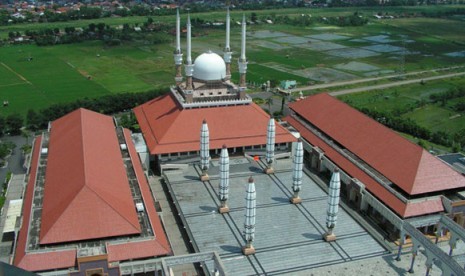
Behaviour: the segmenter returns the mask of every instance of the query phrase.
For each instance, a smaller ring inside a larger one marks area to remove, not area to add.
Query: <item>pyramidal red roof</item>
[[[409,141],[390,129],[344,103],[326,94],[318,94],[291,104],[290,108],[305,119],[386,177],[407,193],[413,195],[456,188],[465,187],[465,178],[419,146]]]
[[[141,232],[120,150],[112,117],[107,116],[84,109],[79,109],[53,122],[50,134],[43,203],[42,218],[40,233],[40,244],[46,244],[99,238],[141,233]]]
[[[157,154],[192,151],[198,151],[200,147],[200,130],[203,120],[206,119],[209,129],[211,149],[219,149],[225,144],[229,147],[237,147],[266,144],[266,138],[269,115],[254,103],[248,105],[226,106],[206,108],[182,109],[170,93],[165,95],[158,97],[135,108],[134,111],[151,154]],[[297,139],[288,131],[276,123],[276,143],[293,142]]]

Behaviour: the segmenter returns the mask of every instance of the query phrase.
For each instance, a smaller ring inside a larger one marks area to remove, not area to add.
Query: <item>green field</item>
[[[141,92],[156,88],[168,87],[174,83],[173,74],[173,42],[155,45],[140,41],[124,42],[121,46],[105,47],[101,41],[43,47],[32,45],[13,45],[0,48],[0,101],[8,101],[10,106],[0,108],[2,116],[16,112],[24,114],[31,108],[39,110],[54,103],[67,102],[86,97],[90,98],[112,93]],[[359,49],[383,44],[363,39],[372,36],[387,36],[392,40],[389,44],[395,47],[405,47],[414,54],[405,56],[405,68],[407,72],[465,64],[465,58],[445,56],[445,53],[464,51],[464,46],[453,42],[464,40],[461,30],[465,28],[465,23],[457,20],[445,19],[412,18],[408,19],[379,20],[371,19],[368,25],[357,27],[337,27],[315,23],[308,27],[263,24],[248,26],[247,55],[249,61],[248,80],[255,83],[262,83],[269,80],[295,79],[301,87],[309,81],[322,82],[300,71],[309,68],[319,71],[321,67],[335,72],[330,78],[329,82],[338,81],[340,76],[347,75],[353,78],[366,78],[372,73],[383,75],[398,71],[401,65],[398,52],[380,52],[373,56],[357,58],[342,57],[329,54],[328,50],[315,49],[310,45],[294,45],[293,41],[285,42],[271,37],[259,38],[253,37],[253,33],[267,30],[301,38],[311,35],[328,34],[345,36],[345,39],[326,42],[338,44],[345,49]],[[0,28],[0,37],[6,37],[9,31],[17,31],[72,26],[77,27],[100,22],[111,25],[131,24],[145,22],[147,17],[128,17],[53,23],[14,25]],[[193,50],[193,57],[209,49],[221,53],[224,43],[224,31],[220,29],[194,29]],[[304,12],[313,16],[351,15],[355,9],[339,8],[337,9],[296,9],[255,11],[259,16],[273,13],[279,15],[299,16]],[[232,66],[234,82],[238,80],[237,67],[237,55],[240,45],[240,29],[237,24],[233,24],[231,43],[234,52]],[[437,7],[383,7],[383,12],[414,12],[436,10],[448,10],[464,6],[439,6]],[[336,69],[339,65],[355,61],[379,68],[377,72]],[[399,97],[396,101],[392,100],[379,106],[379,108],[398,107],[416,100],[408,97]],[[225,12],[211,12],[203,14],[193,14],[192,17],[224,20]],[[356,8],[370,18],[381,8]],[[154,17],[155,22],[174,22],[174,16]],[[433,25],[430,35],[423,32],[425,24]],[[236,21],[240,19],[241,11],[233,11],[232,18]],[[279,46],[279,48],[266,47],[266,43]],[[401,42],[405,37],[411,41],[407,44]],[[248,15],[253,11],[246,11]]]
[[[342,96],[338,97],[353,106],[388,112],[394,112],[405,118],[410,118],[420,125],[428,129],[433,132],[442,131],[453,134],[465,128],[465,114],[456,112],[447,105],[441,107],[439,103],[434,104],[430,103],[429,96],[436,93],[444,92],[453,87],[463,87],[465,84],[465,78],[455,78],[445,80],[428,82],[424,85],[419,84],[407,85],[401,87],[382,90],[359,93]],[[424,101],[424,105],[418,108],[418,101]]]

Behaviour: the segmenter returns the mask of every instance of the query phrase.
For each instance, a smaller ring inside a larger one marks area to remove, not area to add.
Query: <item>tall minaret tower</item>
[[[226,64],[226,79],[230,80],[229,79],[231,78],[231,66],[232,52],[230,48],[230,24],[231,18],[230,20],[230,15],[229,6],[227,10],[226,25],[226,42],[224,50],[224,60]]]
[[[242,35],[241,44],[241,55],[238,62],[240,76],[239,89],[240,93],[240,97],[241,99],[246,97],[245,93],[246,87],[246,80],[247,62],[248,64],[246,57],[246,22],[245,15],[243,15],[242,26],[242,30],[241,37]]]
[[[181,83],[183,79],[181,69],[183,61],[181,48],[180,41],[180,21],[179,8],[177,9],[176,26],[176,48],[174,52],[175,69],[176,73],[175,78],[176,84],[179,85]]]
[[[188,14],[187,23],[187,55],[185,68],[186,78],[186,102],[192,102],[193,94],[192,96],[193,88],[192,78],[193,74],[194,66],[192,62],[191,49],[191,27],[190,14]]]

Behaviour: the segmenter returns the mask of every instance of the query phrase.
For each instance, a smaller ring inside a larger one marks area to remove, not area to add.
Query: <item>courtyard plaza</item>
[[[329,243],[321,239],[326,230],[327,193],[306,174],[304,174],[302,191],[299,193],[303,203],[294,205],[289,202],[292,193],[292,162],[288,159],[282,159],[275,162],[275,173],[269,175],[262,173],[266,165],[261,161],[238,157],[230,159],[230,180],[228,205],[230,209],[229,213],[221,214],[217,211],[220,204],[218,197],[219,187],[219,165],[217,160],[211,161],[209,170],[210,180],[203,182],[198,179],[202,172],[196,164],[182,171],[165,171],[163,175],[194,248],[198,252],[218,251],[228,275],[254,275],[261,274],[274,275],[305,273],[312,269],[357,261],[377,257],[387,256],[391,253],[373,237],[342,208],[339,209],[338,220],[335,230],[337,240]],[[246,256],[242,255],[242,248],[245,244],[243,236],[244,228],[245,202],[247,179],[253,177],[256,187],[257,200],[255,238],[253,245],[257,251],[254,255]],[[207,263],[207,269],[212,270],[212,266]]]

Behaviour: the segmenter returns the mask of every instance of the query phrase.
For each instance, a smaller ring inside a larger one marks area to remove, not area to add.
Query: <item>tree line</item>
[[[101,40],[108,45],[117,45],[124,41],[130,41],[140,39],[148,40],[153,44],[165,43],[171,40],[169,33],[173,27],[172,24],[160,23],[154,23],[152,18],[148,18],[147,21],[141,24],[136,23],[135,25],[124,24],[119,28],[112,27],[104,23],[91,23],[87,26],[82,28],[70,27],[65,27],[63,31],[58,28],[47,28],[39,30],[25,30],[23,35],[27,36],[39,46],[46,46],[51,45],[77,43],[88,40]],[[10,31],[8,35],[10,39],[22,36],[22,33]]]
[[[129,110],[162,94],[168,90],[168,88],[163,88],[161,89],[156,89],[141,93],[124,93],[107,95],[96,98],[84,98],[71,102],[54,104],[39,111],[31,109],[28,110],[25,120],[20,114],[16,113],[9,115],[5,118],[0,115],[0,135],[9,133],[11,135],[17,135],[21,133],[21,128],[24,126],[31,131],[35,131],[46,128],[49,122],[57,119],[79,108],[84,108],[95,111],[100,113],[109,115]]]

